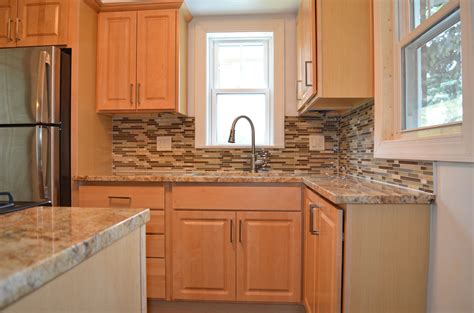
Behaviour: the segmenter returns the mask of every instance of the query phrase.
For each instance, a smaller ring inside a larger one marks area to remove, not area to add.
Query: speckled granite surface
[[[0,216],[0,309],[5,307],[49,282],[143,225],[150,219],[149,209],[110,209],[47,207],[37,207]]]
[[[363,179],[350,176],[340,176],[334,175],[326,176],[322,175],[315,176],[304,174],[271,173],[261,173],[255,174],[243,172],[159,172],[150,173],[141,172],[137,173],[123,173],[118,175],[102,176],[77,176],[73,178],[77,181],[86,182],[177,182],[181,183],[185,182],[194,183],[302,183],[314,190],[335,204],[366,203],[431,203],[434,199],[434,195],[432,194]]]

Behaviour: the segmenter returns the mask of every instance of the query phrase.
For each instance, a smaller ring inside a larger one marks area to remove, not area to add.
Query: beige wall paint
[[[428,313],[474,313],[474,261],[473,257],[474,241],[474,164],[460,163],[442,163],[436,164],[435,186],[437,197],[436,204],[432,209],[430,261],[428,308]]]

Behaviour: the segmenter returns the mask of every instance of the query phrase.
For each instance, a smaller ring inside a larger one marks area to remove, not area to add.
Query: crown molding
[[[102,3],[98,0],[83,0],[88,4],[95,8],[97,3],[99,12],[107,12],[126,11],[141,10],[164,9],[178,9],[183,5],[183,0],[142,0],[138,2],[131,2],[109,3]]]

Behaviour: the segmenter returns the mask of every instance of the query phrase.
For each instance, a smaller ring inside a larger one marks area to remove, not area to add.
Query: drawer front
[[[147,297],[157,299],[164,299],[166,296],[166,291],[165,260],[161,259],[147,258],[146,262],[147,264]]]
[[[173,199],[172,201],[174,209],[203,210],[243,210],[274,211],[301,211],[302,201],[302,191],[300,186],[274,186],[264,185],[242,186],[197,185],[192,186],[177,185],[173,187]]]
[[[164,211],[155,210],[151,210],[150,213],[150,220],[148,224],[147,222],[146,228],[146,232],[149,234],[164,234],[165,230]]]
[[[165,254],[165,244],[164,235],[146,235],[146,257],[164,258]]]
[[[139,208],[162,209],[164,208],[164,186],[151,186],[107,185],[83,185],[79,187],[79,202],[80,206],[91,207],[106,207],[129,208]]]

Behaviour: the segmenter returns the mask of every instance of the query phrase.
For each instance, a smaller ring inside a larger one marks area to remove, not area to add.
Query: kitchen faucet
[[[234,119],[232,124],[228,141],[230,143],[235,143],[235,132],[236,132],[235,128],[238,121],[243,118],[247,120],[251,127],[252,144],[251,161],[251,173],[257,173],[257,168],[263,168],[268,166],[268,162],[269,152],[264,152],[260,155],[262,158],[261,160],[257,160],[257,155],[255,145],[255,128],[253,122],[248,116],[242,115]]]

